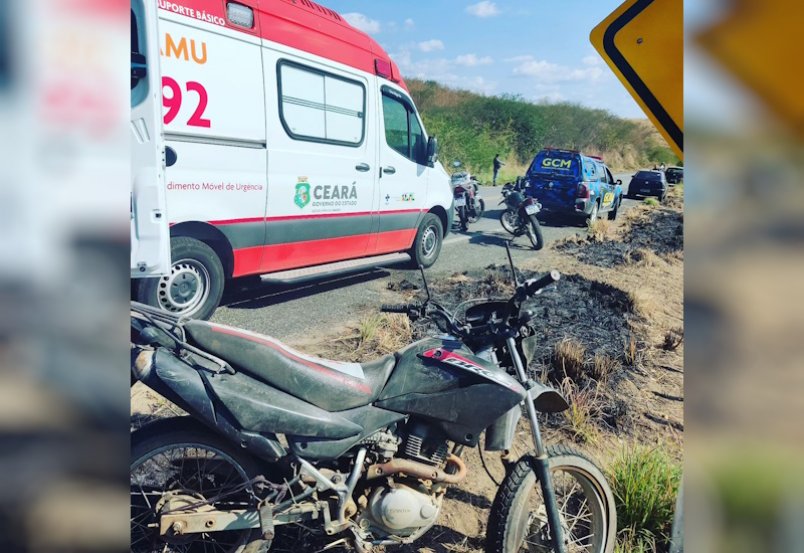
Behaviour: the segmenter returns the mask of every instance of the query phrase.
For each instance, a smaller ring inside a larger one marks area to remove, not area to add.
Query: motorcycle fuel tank
[[[424,339],[409,346],[398,353],[398,363],[382,393],[375,405],[389,410],[421,417],[431,421],[441,428],[450,440],[472,446],[476,444],[480,433],[502,415],[521,402],[525,396],[525,389],[512,377],[492,363],[476,356],[460,342],[450,337]]]

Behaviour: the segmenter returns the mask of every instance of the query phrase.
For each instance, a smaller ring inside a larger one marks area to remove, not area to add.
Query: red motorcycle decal
[[[436,348],[422,352],[421,356],[428,359],[432,359],[465,370],[469,371],[494,381],[510,389],[516,390],[520,387],[516,382],[512,383],[509,379],[505,379],[501,378],[504,373],[500,372],[491,371],[480,365],[466,358],[451,351],[441,348]]]

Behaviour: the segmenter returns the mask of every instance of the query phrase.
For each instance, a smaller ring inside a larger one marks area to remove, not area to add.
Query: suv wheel
[[[599,211],[599,203],[596,201],[593,206],[590,214],[587,220],[588,225],[589,224],[593,223],[598,219]]]

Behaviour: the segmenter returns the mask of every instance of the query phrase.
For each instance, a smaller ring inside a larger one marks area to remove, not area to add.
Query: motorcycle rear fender
[[[173,353],[160,349],[154,354],[152,370],[143,375],[142,382],[150,388],[192,415],[197,420],[258,457],[268,460],[276,460],[285,456],[286,452],[273,434],[256,432],[236,427],[236,423],[228,414],[216,408],[206,388],[200,372],[193,366],[176,357]]]

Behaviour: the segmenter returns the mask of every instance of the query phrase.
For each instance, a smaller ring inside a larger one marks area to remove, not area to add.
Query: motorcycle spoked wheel
[[[510,234],[516,236],[518,235],[517,231],[518,227],[518,215],[513,210],[507,209],[501,213],[500,217],[500,221],[503,228]]]
[[[150,424],[132,434],[131,467],[131,541],[130,552],[135,553],[206,553],[213,551],[224,553],[242,553],[248,544],[259,539],[259,531],[253,529],[191,534],[183,536],[161,536],[154,524],[158,524],[160,515],[175,509],[203,510],[211,508],[225,510],[257,508],[257,501],[248,482],[258,473],[253,461],[216,436],[181,419],[167,419]],[[214,500],[209,508],[204,505],[194,508],[190,506],[208,500]]]
[[[582,454],[566,446],[561,445],[548,447],[549,464],[564,536],[566,553],[613,553],[616,541],[616,513],[613,495],[600,469]],[[552,553],[547,516],[540,485],[532,468],[529,458],[523,456],[509,473],[499,490],[492,506],[488,525],[486,553]]]
[[[470,212],[468,219],[468,223],[477,223],[482,217],[485,211],[485,204],[484,200],[480,199],[475,203],[475,209]]]

